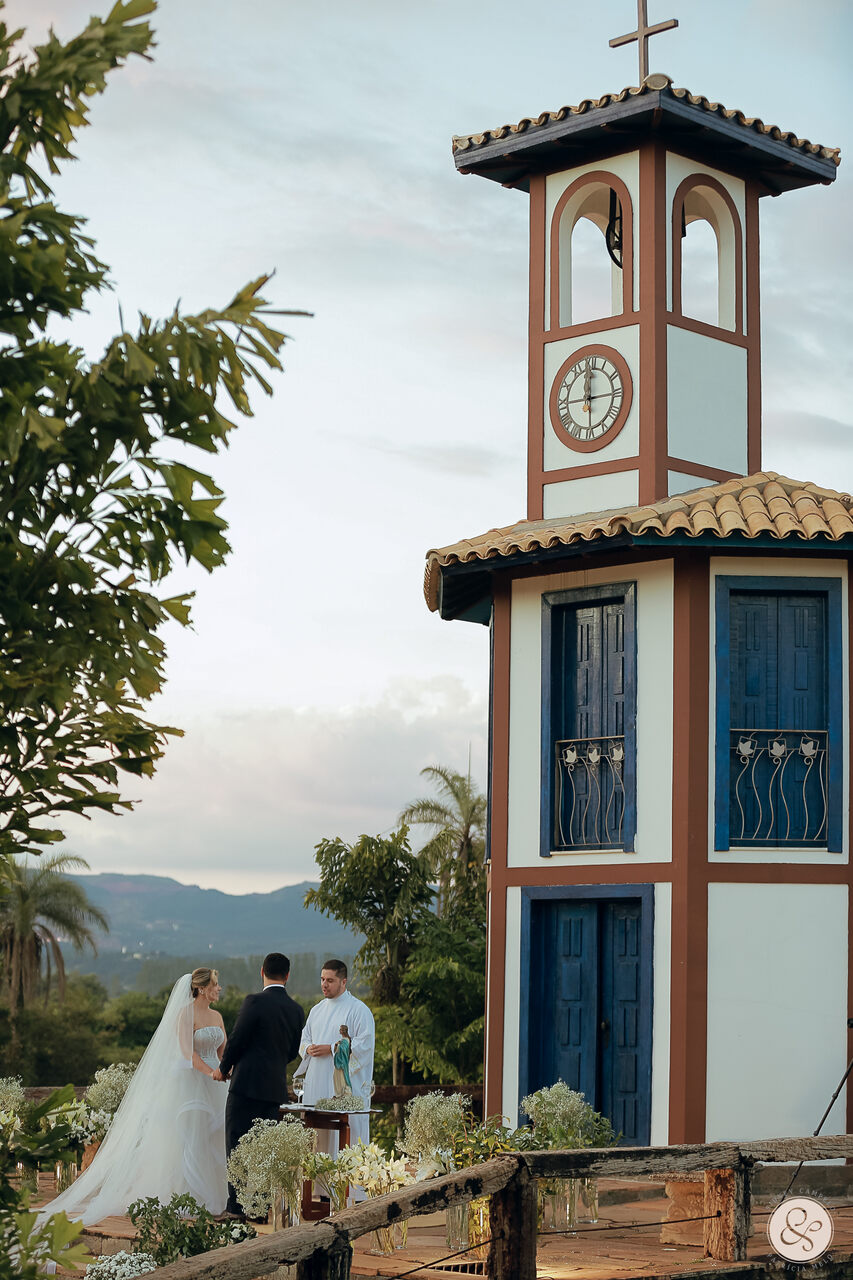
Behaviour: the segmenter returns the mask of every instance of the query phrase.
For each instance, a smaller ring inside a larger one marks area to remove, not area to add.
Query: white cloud
[[[418,772],[427,765],[439,763],[465,772],[470,754],[472,774],[482,787],[485,777],[486,707],[459,681],[451,677],[419,685],[397,682],[377,703],[332,708],[276,706],[263,710],[196,716],[186,724],[186,737],[173,742],[154,782],[126,786],[127,797],[141,797],[136,810],[119,818],[67,824],[67,849],[86,857],[93,870],[168,874],[186,882],[245,891],[273,888],[315,877],[312,851],[321,838],[339,836],[347,840],[392,829],[403,806],[428,790]]]

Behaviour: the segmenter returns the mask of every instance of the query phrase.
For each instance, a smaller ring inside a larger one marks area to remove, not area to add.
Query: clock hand
[[[592,373],[589,358],[585,361],[584,381],[583,388],[584,404],[585,410],[589,412],[589,406],[591,387],[591,381]]]

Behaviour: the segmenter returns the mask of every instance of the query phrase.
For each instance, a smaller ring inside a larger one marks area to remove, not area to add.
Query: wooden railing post
[[[704,1254],[716,1260],[740,1262],[746,1260],[750,1218],[750,1184],[751,1172],[748,1163],[738,1168],[730,1169],[708,1170],[705,1174],[704,1213],[711,1216],[704,1222]]]
[[[350,1273],[353,1248],[344,1242],[339,1246],[334,1246],[323,1252],[319,1252],[297,1264],[296,1269],[296,1280],[350,1280]]]
[[[537,1214],[537,1185],[523,1161],[519,1160],[516,1173],[505,1187],[490,1197],[490,1232],[491,1236],[486,1271],[491,1280],[536,1280]]]

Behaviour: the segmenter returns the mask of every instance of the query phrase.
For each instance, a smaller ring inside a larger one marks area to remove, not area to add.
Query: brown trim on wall
[[[501,888],[525,886],[566,886],[602,883],[666,883],[680,878],[672,863],[637,862],[629,855],[617,855],[626,861],[603,864],[590,864],[574,860],[571,855],[556,855],[539,866],[512,867],[493,874],[493,882]],[[848,864],[791,864],[771,862],[766,864],[750,863],[737,864],[713,863],[697,867],[695,879],[706,886],[710,883],[752,884],[824,884],[849,884],[850,870]]]
[[[485,1114],[501,1113],[502,1104],[505,965],[506,961],[506,900],[505,873],[507,862],[508,816],[511,608],[512,581],[505,578],[496,583],[494,602],[492,725],[492,763],[490,823],[491,883],[489,898],[489,961],[486,981],[487,1037],[485,1044]]]
[[[708,842],[710,623],[710,573],[708,553],[697,549],[676,557],[674,565],[672,844],[672,908],[670,1089],[668,1141],[672,1144],[704,1142],[705,1133],[707,1024]]]
[[[673,327],[689,331],[739,347],[748,349],[749,345],[748,339],[742,335],[726,329],[718,327],[703,321],[671,313],[668,316],[668,321]]]
[[[680,471],[706,478],[714,482],[724,482],[738,475],[739,473],[714,468],[702,463],[691,462],[686,459],[667,457],[667,470]]]
[[[621,314],[610,317],[603,317],[597,320],[589,321],[575,325],[562,327],[552,327],[547,331],[546,338],[548,342],[576,338],[609,330],[629,328],[637,325],[637,312],[629,314]]]
[[[640,504],[650,503],[667,495],[666,456],[667,450],[666,217],[666,151],[662,143],[652,140],[641,145],[639,153],[639,178],[640,200],[638,250],[640,330],[639,341],[639,452],[641,461],[638,499]]]
[[[734,281],[735,299],[735,317],[734,334],[743,334],[743,230],[738,210],[730,193],[719,180],[706,173],[698,172],[688,176],[679,185],[674,195],[671,215],[672,237],[672,312],[675,317],[683,318],[682,295],[682,247],[681,228],[683,205],[689,192],[698,187],[707,187],[718,194],[727,206],[732,222],[735,241],[735,277]],[[722,326],[707,326],[715,337],[732,332]],[[724,284],[718,266],[718,278],[720,287]]]
[[[628,458],[580,465],[576,467],[556,469],[551,471],[544,471],[540,477],[543,485],[569,480],[581,479],[590,476],[637,470],[639,466],[639,458],[636,456]]]
[[[530,260],[529,283],[528,357],[528,469],[527,519],[541,520],[543,499],[541,483],[538,478],[544,466],[545,397],[544,378],[545,274],[545,205],[546,183],[545,174],[531,177],[530,188]]]
[[[597,170],[580,176],[563,192],[555,207],[550,226],[550,296],[549,329],[560,328],[560,226],[565,207],[579,189],[589,185],[603,185],[615,191],[622,207],[623,251],[622,286],[622,318],[627,317],[633,310],[634,287],[633,280],[633,208],[629,191],[624,181],[606,170]]]
[[[628,855],[618,855],[627,861],[603,865],[572,862],[571,857],[556,856],[552,859],[543,859],[541,866],[512,867],[502,873],[500,879],[501,887],[538,886],[570,887],[576,885],[601,884],[663,883],[670,880],[672,872],[671,863],[661,863],[637,862]]]
[[[748,472],[752,474],[761,470],[762,443],[761,438],[761,346],[760,323],[760,278],[759,185],[754,182],[747,182],[746,187],[746,321],[748,344],[747,387],[748,455]]]

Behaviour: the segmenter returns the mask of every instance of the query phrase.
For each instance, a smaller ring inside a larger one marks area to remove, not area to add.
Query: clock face
[[[570,356],[558,372],[550,393],[550,414],[553,427],[561,440],[575,450],[593,451],[603,447],[620,431],[627,418],[632,396],[632,386],[630,372],[624,358],[612,348],[592,345]]]

